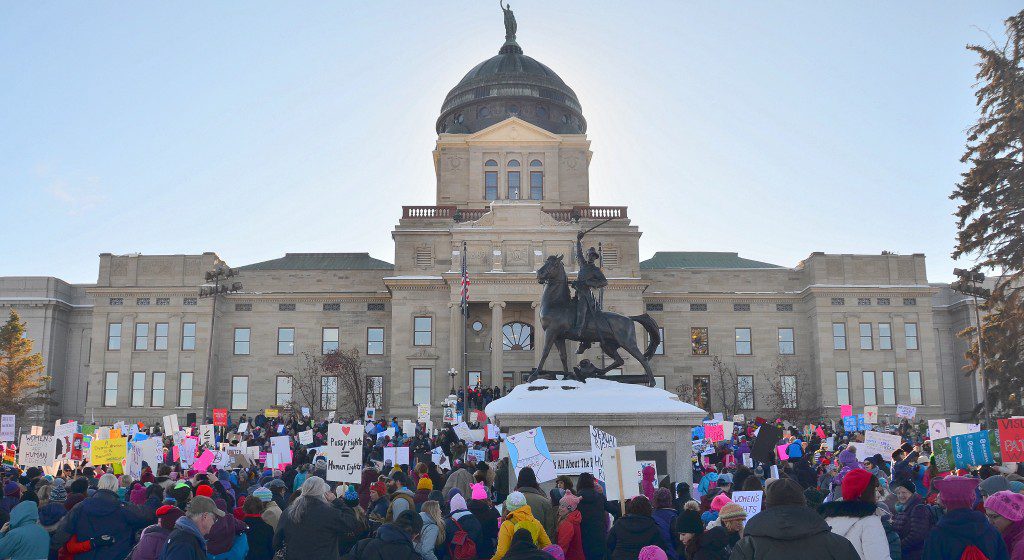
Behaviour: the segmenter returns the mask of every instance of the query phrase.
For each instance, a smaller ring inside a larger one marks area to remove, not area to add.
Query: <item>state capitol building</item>
[[[575,92],[555,71],[525,53],[512,34],[496,54],[470,69],[441,102],[433,158],[437,195],[433,206],[405,206],[391,232],[395,254],[379,259],[364,253],[291,253],[258,263],[226,263],[213,252],[174,255],[100,254],[95,284],[70,284],[54,277],[0,277],[0,314],[17,308],[45,362],[58,405],[37,413],[35,420],[158,421],[163,415],[229,407],[234,417],[291,401],[292,379],[281,373],[295,368],[302,353],[356,347],[364,357],[370,389],[366,398],[387,416],[414,417],[417,403],[431,403],[436,418],[451,387],[450,369],[462,371],[463,351],[470,382],[506,390],[524,381],[543,348],[538,305],[541,289],[535,272],[549,255],[564,255],[570,277],[574,273],[573,248],[577,232],[607,221],[585,237],[585,244],[601,248],[601,265],[609,283],[602,296],[604,309],[627,315],[650,314],[662,328],[663,341],[652,361],[657,384],[712,412],[731,407],[749,417],[768,414],[769,372],[785,363],[780,387],[788,403],[838,417],[840,404],[878,405],[880,416],[893,418],[897,403],[917,406],[919,417],[965,418],[979,400],[975,380],[963,375],[965,342],[955,334],[972,323],[972,303],[943,285],[928,283],[924,255],[812,253],[798,263],[771,264],[730,252],[690,252],[685,246],[660,248],[648,260],[640,260],[641,224],[632,223],[628,207],[604,206],[589,196],[589,168],[593,155],[584,108]],[[207,272],[219,266],[236,267],[242,290],[212,298],[198,297]],[[462,247],[473,287],[465,336],[460,308]],[[338,407],[338,379],[321,379],[321,409]],[[712,363],[716,358],[735,375],[728,385],[718,381]],[[601,360],[596,348],[572,359]],[[623,373],[640,373],[639,364],[630,358]],[[555,352],[545,366],[551,370],[558,361]]]

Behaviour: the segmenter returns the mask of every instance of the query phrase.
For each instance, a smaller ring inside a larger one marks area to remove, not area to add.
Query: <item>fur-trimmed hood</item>
[[[857,501],[836,501],[824,503],[818,508],[818,512],[823,518],[840,517],[846,517],[861,518],[875,515],[877,510],[877,505],[872,503]]]

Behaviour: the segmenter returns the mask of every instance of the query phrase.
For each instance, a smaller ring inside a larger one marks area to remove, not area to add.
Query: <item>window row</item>
[[[874,350],[874,323],[858,323],[859,346],[860,350]],[[890,323],[877,323],[877,338],[879,350],[893,350],[893,345],[892,327]],[[905,349],[910,350],[919,350],[918,327],[917,323],[904,323],[904,331]],[[847,350],[847,344],[846,323],[833,323],[833,346],[835,350]]]
[[[330,411],[338,409],[338,394],[339,380],[337,376],[324,376],[320,378],[319,397],[321,410]],[[366,376],[366,406],[376,408],[383,407],[383,376]],[[282,407],[288,406],[293,403],[293,378],[289,376],[277,376],[275,384],[275,406]],[[232,392],[232,409],[242,410],[247,408],[248,396],[246,390],[244,397],[241,390]],[[238,388],[243,387],[239,381]],[[247,378],[241,376],[234,379]],[[247,380],[244,385],[247,389]]]
[[[742,410],[754,410],[756,407],[754,381],[754,375],[736,375],[736,383],[735,408]],[[796,409],[798,405],[798,380],[796,375],[781,375],[779,379],[779,386],[777,390],[780,392],[781,404],[784,409]],[[714,406],[711,400],[711,378],[707,375],[695,375],[692,380],[692,391],[694,404],[701,408],[709,409]],[[732,395],[722,395],[722,399],[732,399]]]
[[[691,355],[696,356],[710,356],[709,327],[691,327],[690,331]],[[748,327],[738,327],[734,329],[735,345],[734,350],[736,355],[752,355],[752,329]],[[777,329],[778,354],[783,355],[795,355],[795,330],[790,327],[781,327]],[[659,328],[661,341],[655,350],[655,355],[665,355],[665,328]]]
[[[136,351],[145,351],[150,349],[149,344],[151,333],[150,323],[136,323],[132,348]],[[153,343],[152,349],[158,351],[168,349],[169,323],[154,323],[152,331]],[[190,351],[195,350],[196,340],[196,322],[186,322],[181,325],[181,350]],[[108,323],[107,350],[114,351],[122,350],[122,323]]]
[[[295,354],[296,335],[294,327],[279,327],[277,331],[277,355],[291,355]],[[233,345],[233,355],[250,355],[252,350],[251,328],[245,327],[234,328]],[[384,355],[384,327],[368,327],[367,331],[366,355]],[[340,349],[340,327],[323,327],[321,331],[321,350],[324,355]]]
[[[518,160],[512,159],[506,165],[506,183],[505,198],[511,200],[527,199],[534,200],[543,200],[544,174],[543,170],[529,171],[529,191],[523,191],[522,186],[522,173],[519,169],[521,164]],[[485,164],[484,179],[484,200],[497,200],[499,197],[497,161],[490,158]],[[534,160],[530,162],[530,167],[543,167],[542,161]]]
[[[147,406],[146,400],[147,394],[147,376],[149,379],[149,407],[162,407],[167,406],[166,393],[167,372],[131,372],[130,407],[142,407]],[[119,372],[109,371],[104,373],[103,388],[103,401],[102,406],[113,407],[118,405],[118,390]],[[191,407],[193,403],[193,373],[189,372],[179,372],[177,407]]]
[[[875,371],[862,371],[861,376],[863,395],[863,405],[867,406],[878,405],[888,405],[893,406],[897,405],[896,392],[896,376],[894,371],[881,371],[881,401],[879,396]],[[909,405],[923,405],[923,391],[921,375],[921,371],[907,371],[907,381]],[[838,405],[851,404],[851,394],[850,375],[848,371],[836,371],[837,401]]]
[[[108,305],[113,306],[124,306],[124,298],[120,297],[108,298]],[[155,300],[155,306],[170,306],[170,298],[164,297],[157,297]],[[135,300],[137,306],[150,306],[152,299],[148,297],[140,297]],[[182,299],[182,304],[188,306],[193,306],[197,305],[197,298],[191,297],[187,297]]]

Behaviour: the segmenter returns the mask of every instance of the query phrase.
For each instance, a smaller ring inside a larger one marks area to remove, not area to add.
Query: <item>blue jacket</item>
[[[936,560],[959,559],[967,545],[972,544],[978,547],[989,560],[1009,560],[1009,555],[1005,542],[996,528],[988,522],[984,514],[978,511],[963,509],[955,509],[946,513],[931,531],[925,543],[922,560]]]
[[[241,534],[236,536],[231,548],[226,552],[215,555],[208,555],[209,560],[245,560],[246,557],[249,551],[248,539],[246,534]]]
[[[54,538],[55,544],[61,545],[67,541],[71,535],[75,535],[80,542],[104,535],[112,535],[115,544],[105,547],[101,547],[76,555],[74,560],[119,560],[127,556],[134,544],[134,534],[156,520],[137,506],[123,503],[119,500],[117,494],[108,490],[97,490],[93,496],[86,499],[74,507],[59,524]]]
[[[698,492],[700,496],[706,495],[711,487],[711,483],[717,483],[719,477],[718,473],[714,472],[709,472],[702,477],[698,486]]]
[[[192,520],[186,516],[182,516],[176,521],[175,526],[160,557],[160,560],[207,560],[206,542],[199,529]]]
[[[11,510],[10,526],[7,532],[0,534],[0,558],[16,560],[36,560],[48,558],[49,553],[49,535],[38,522],[38,509],[36,503],[31,501],[22,501]]]

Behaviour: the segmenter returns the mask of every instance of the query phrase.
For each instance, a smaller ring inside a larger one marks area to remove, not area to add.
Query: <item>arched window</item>
[[[518,160],[512,159],[514,160],[510,160],[507,164],[507,167],[520,167],[520,163]]]
[[[543,167],[543,163],[539,160],[535,159],[530,162],[530,166],[533,167]]]
[[[484,165],[487,167],[497,167],[497,165],[498,165],[496,161],[492,159],[486,161]]]
[[[503,340],[502,345],[504,351],[510,351],[533,350],[533,330],[531,325],[520,322],[511,322],[502,327]]]

